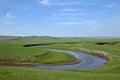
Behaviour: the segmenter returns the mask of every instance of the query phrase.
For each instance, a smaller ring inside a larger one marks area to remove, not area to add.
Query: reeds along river
[[[51,49],[47,49],[50,50],[60,52],[65,52],[63,53],[74,55],[76,58],[81,60],[81,62],[76,64],[68,65],[60,65],[62,66],[58,65],[52,66],[54,65],[46,66],[34,66],[34,68],[47,69],[63,70],[74,70],[87,69],[99,67],[105,65],[105,64],[107,61],[105,59],[95,56],[80,52],[71,51],[67,50],[61,50]]]

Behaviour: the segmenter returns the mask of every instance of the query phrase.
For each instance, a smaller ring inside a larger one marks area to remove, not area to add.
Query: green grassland
[[[76,59],[72,56],[62,53],[59,54],[58,52],[48,51],[46,50],[47,48],[60,49],[68,50],[81,51],[79,52],[83,51],[79,48],[86,48],[84,49],[103,51],[109,53],[112,58],[109,60],[108,61],[104,66],[92,69],[82,70],[46,70],[30,68],[21,68],[5,66],[0,66],[0,80],[120,80],[120,43],[120,39],[116,39],[112,38],[108,39],[99,38],[101,39],[80,38],[63,38],[47,37],[49,36],[43,37],[35,37],[37,36],[29,37],[6,37],[2,36],[1,38],[0,36],[0,56],[29,56],[42,55],[48,53],[48,54],[44,56],[40,56],[40,57],[33,60],[23,60],[22,62],[36,62],[51,64],[49,63],[54,63],[69,62],[69,58],[71,59],[70,63],[76,61]],[[35,44],[40,43],[44,44],[49,43],[56,43],[54,44],[48,45],[44,45],[33,47],[23,47],[24,44],[32,44],[30,43]],[[110,44],[101,45],[97,45],[98,42],[107,42],[111,43],[116,42],[118,43],[112,45]],[[58,56],[57,58],[54,56]]]
[[[1,60],[0,63],[2,66],[2,63],[11,63],[9,64],[13,63],[18,62],[23,64],[24,62],[24,64],[27,63],[27,64],[30,63],[30,64],[33,63],[35,64],[31,64],[33,65],[36,64],[34,65],[47,64],[55,64],[53,65],[58,64],[69,64],[78,62],[78,61],[73,55],[67,54],[61,52],[49,51],[45,49],[47,48],[42,48],[38,46],[39,47],[23,47],[23,43],[18,41],[19,42],[13,42],[9,41],[5,42],[7,41],[1,41],[0,44],[0,56],[8,56],[4,58],[6,58],[10,56],[15,56],[17,58],[13,60],[14,59],[10,60],[10,59]],[[20,60],[16,59],[18,58],[22,58]],[[29,57],[31,58],[27,58],[27,56]],[[9,57],[11,58],[13,57]],[[23,59],[24,58],[26,59]]]

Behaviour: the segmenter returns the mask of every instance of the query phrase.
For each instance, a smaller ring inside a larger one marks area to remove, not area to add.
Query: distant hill
[[[6,40],[18,38],[18,35],[17,37],[15,36],[0,36],[0,40]]]
[[[44,36],[29,36],[25,37],[17,36],[0,36],[0,40],[5,40],[6,41],[7,40],[12,41],[25,40],[53,40],[62,39],[57,37]]]
[[[44,36],[28,36],[24,37],[20,36],[4,36],[0,35],[0,42],[2,39],[2,41],[6,40],[4,41],[22,41],[20,40],[24,41],[28,40],[33,41],[46,40],[54,40],[67,39],[72,39],[70,40],[75,39],[84,39],[89,38],[87,39],[91,38],[98,39],[102,38],[100,39],[111,38],[120,38],[120,37],[58,37]]]

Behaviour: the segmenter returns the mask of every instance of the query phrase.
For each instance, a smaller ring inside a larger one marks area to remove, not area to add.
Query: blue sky
[[[0,35],[19,36],[55,36],[62,37],[60,36],[77,37],[82,37],[104,36],[111,36],[120,37],[120,0],[0,0]]]

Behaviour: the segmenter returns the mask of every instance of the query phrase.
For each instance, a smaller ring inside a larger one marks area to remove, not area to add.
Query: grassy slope
[[[95,42],[100,42],[104,41],[102,42],[107,41],[107,42],[120,41],[120,39],[80,39],[74,40],[75,39],[71,40],[54,40],[48,42],[61,42],[74,41],[81,42],[81,44],[60,44],[45,46],[40,46],[39,48],[43,49],[47,47],[48,48],[66,49],[70,49],[74,47],[74,51],[75,50],[79,51],[79,48],[82,47],[91,49],[100,50],[108,52],[113,56],[114,56],[107,64],[101,67],[89,70],[84,70],[68,71],[61,71],[49,70],[45,70],[26,68],[21,68],[5,67],[0,66],[0,79],[3,80],[120,80],[120,59],[119,61],[120,53],[120,45],[96,45]],[[2,49],[0,48],[1,49],[0,52]]]
[[[11,55],[18,56],[25,56],[36,55],[40,55],[45,53],[45,50],[38,48],[40,47],[33,48],[35,47],[28,48],[24,48],[22,44],[21,45],[21,41],[20,43],[18,42],[19,43],[9,42],[2,41],[1,43],[0,41],[0,55],[3,56],[1,55],[6,56],[13,56]]]
[[[46,64],[51,64],[49,63],[56,64],[64,64],[69,63],[67,64],[78,62],[78,60],[73,56],[69,54],[66,54],[61,52],[47,51],[46,48],[40,47],[23,47],[23,44],[25,44],[21,41],[13,41],[9,40],[11,41],[0,41],[0,46],[1,44],[0,49],[0,56],[39,56],[34,58],[36,59],[32,58],[34,59],[17,60],[1,60],[0,62],[10,62],[8,63],[16,62],[20,62],[29,63],[27,62],[31,63]],[[44,55],[45,56],[40,56],[40,55]],[[26,42],[28,42],[27,40]]]
[[[99,42],[111,42],[120,41],[120,39],[91,39],[87,40],[83,40],[81,42],[83,43],[79,44],[78,44],[71,48],[74,48],[72,50],[80,51],[80,48],[86,48],[92,50],[96,50],[108,52],[112,57],[112,60],[109,60],[106,65],[105,65],[101,67],[90,70],[91,71],[102,73],[109,73],[113,74],[114,73],[118,73],[119,76],[120,74],[120,45],[97,45],[94,43]]]
[[[114,73],[100,72],[84,71],[63,71],[47,70],[34,69],[28,68],[18,68],[4,67],[0,67],[0,79],[3,80],[119,80],[120,78],[119,73]]]

